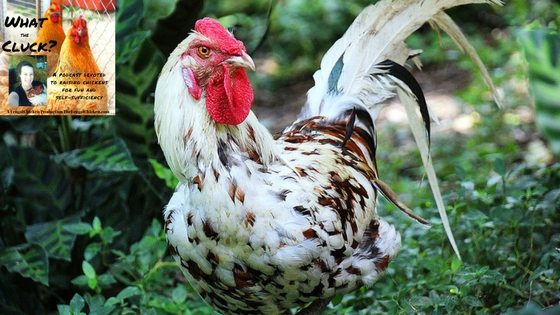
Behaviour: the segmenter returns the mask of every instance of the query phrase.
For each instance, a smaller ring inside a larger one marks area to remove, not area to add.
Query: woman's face
[[[22,84],[23,87],[27,89],[31,87],[34,77],[34,72],[33,67],[27,66],[23,66],[21,69],[20,77]]]

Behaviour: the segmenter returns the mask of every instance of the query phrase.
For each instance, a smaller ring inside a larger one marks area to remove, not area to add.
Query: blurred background
[[[218,19],[246,44],[258,67],[251,77],[257,95],[253,110],[273,134],[292,122],[305,101],[307,89],[313,85],[312,76],[326,50],[342,35],[354,18],[371,0],[277,0],[202,1],[188,0],[120,0],[116,16],[116,87],[116,117],[0,118],[0,294],[0,314],[214,314],[189,286],[168,253],[160,215],[176,184],[157,145],[153,122],[153,94],[157,77],[169,53],[185,38],[197,19],[207,15]],[[450,38],[426,25],[406,41],[413,49],[422,49],[423,70],[411,68],[427,96],[427,103],[441,121],[433,126],[431,150],[450,219],[464,261],[457,260],[447,242],[403,110],[397,102],[389,103],[378,122],[378,162],[381,176],[414,211],[434,223],[429,231],[408,219],[381,198],[378,212],[397,226],[403,238],[403,247],[383,278],[373,286],[333,299],[327,314],[419,314],[552,314],[560,311],[560,71],[560,5],[555,1],[513,1],[502,6],[472,5],[448,11],[477,50],[502,95],[504,108],[498,109],[473,63],[457,49]]]

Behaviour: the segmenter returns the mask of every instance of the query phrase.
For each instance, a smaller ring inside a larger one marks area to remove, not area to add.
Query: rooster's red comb
[[[240,55],[246,51],[244,44],[240,41],[234,38],[232,34],[225,29],[218,21],[208,17],[198,20],[195,25],[195,30],[199,33],[215,41],[219,46],[221,50],[229,54],[234,55]]]
[[[83,27],[85,28],[87,23],[83,15],[79,15],[81,16],[73,20],[72,25],[75,27]]]

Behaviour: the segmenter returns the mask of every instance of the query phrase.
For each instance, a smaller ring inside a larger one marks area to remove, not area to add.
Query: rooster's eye
[[[210,49],[209,48],[205,46],[200,46],[202,47],[198,47],[198,53],[200,57],[205,58],[209,57],[210,53]]]

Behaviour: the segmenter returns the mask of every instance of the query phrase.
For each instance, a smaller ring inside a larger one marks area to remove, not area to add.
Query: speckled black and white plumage
[[[438,16],[437,23],[452,29],[442,10],[460,4],[490,1],[412,0],[384,0],[364,10],[341,39],[328,51],[314,76],[315,85],[308,93],[308,100],[297,120],[275,139],[251,111],[243,122],[237,125],[216,124],[205,106],[205,87],[199,88],[191,73],[201,65],[185,51],[192,51],[194,43],[203,42],[219,45],[197,31],[190,34],[172,53],[161,73],[155,93],[155,123],[158,139],[170,168],[181,182],[164,211],[165,228],[173,254],[188,280],[207,302],[224,314],[290,314],[293,308],[299,309],[314,301],[328,300],[335,295],[373,284],[386,268],[401,246],[400,235],[376,211],[377,194],[382,193],[413,219],[426,223],[414,215],[379,178],[375,158],[376,147],[374,122],[382,102],[398,94],[405,103],[419,104],[422,118],[411,124],[417,135],[429,130],[426,106],[420,88],[402,65],[411,53],[402,40],[424,23]],[[252,60],[244,53],[236,57],[235,63],[253,68]],[[427,152],[427,140],[418,145],[423,153]],[[425,165],[432,167],[428,158]]]
[[[371,182],[377,176],[372,152],[367,140],[370,136],[362,130],[356,129],[351,138],[344,143],[345,121],[334,124],[321,117],[315,117],[300,122],[275,142],[288,166],[280,161],[263,164],[257,153],[242,147],[234,135],[224,133],[225,138],[217,141],[218,163],[200,171],[193,179],[193,185],[180,185],[165,210],[164,216],[169,242],[188,279],[201,295],[223,313],[248,314],[253,312],[267,314],[282,313],[294,306],[302,306],[318,297],[328,298],[374,282],[383,271],[400,246],[400,237],[393,227],[377,216],[375,206],[377,193]]]

